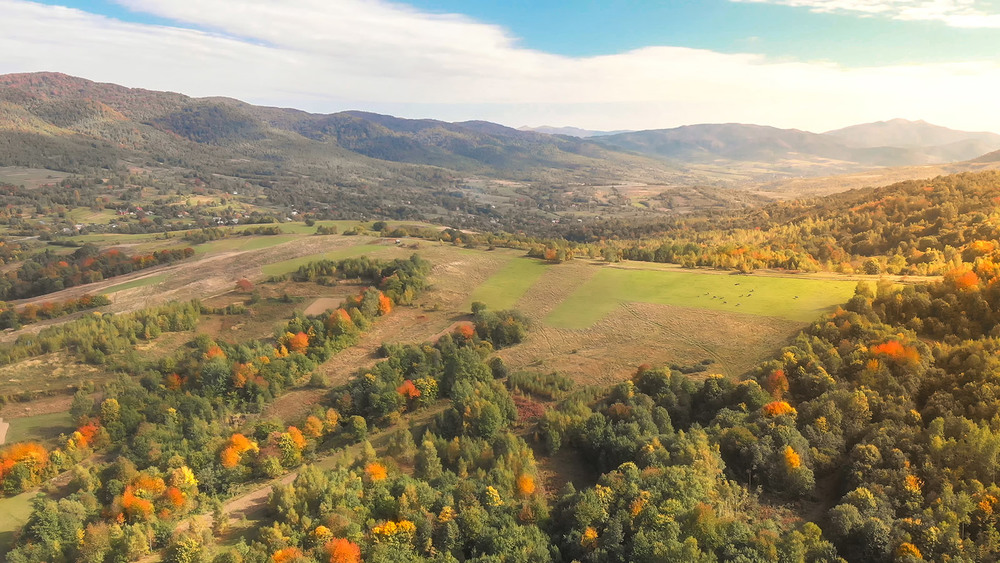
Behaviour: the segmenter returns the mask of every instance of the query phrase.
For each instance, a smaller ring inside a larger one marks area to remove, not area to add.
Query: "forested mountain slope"
[[[861,189],[816,199],[774,203],[743,212],[720,214],[655,223],[613,221],[576,227],[567,234],[574,240],[595,241],[614,233],[623,239],[639,239],[635,243],[609,243],[621,249],[623,258],[738,269],[779,268],[851,272],[931,275],[942,274],[965,263],[972,264],[981,259],[1000,260],[997,241],[1000,237],[1000,171],[947,175],[926,181],[908,181],[884,187]]]
[[[795,169],[808,170],[804,163],[823,164],[838,164],[841,168],[853,166],[904,166],[968,160],[1000,147],[1000,135],[989,133],[971,133],[943,128],[924,123],[895,120],[887,123],[861,125],[822,134],[764,126],[740,124],[708,124],[684,126],[671,129],[639,131],[596,137],[591,140],[607,147],[674,160],[701,162],[724,161],[769,163]]]
[[[79,158],[97,165],[112,157],[179,158],[184,165],[202,164],[197,157],[202,149],[217,157],[249,157],[262,162],[292,166],[344,160],[376,167],[376,161],[361,159],[358,154],[382,161],[437,166],[464,172],[487,172],[495,176],[517,178],[541,176],[552,170],[601,176],[612,170],[619,175],[639,166],[650,178],[669,173],[669,166],[639,157],[618,154],[583,140],[517,130],[486,122],[449,123],[435,120],[410,120],[362,112],[345,112],[327,115],[311,114],[297,110],[255,106],[227,98],[192,98],[179,94],[126,88],[53,73],[0,75],[0,130],[6,138],[33,139],[36,145],[57,147],[77,140],[80,135],[103,141]],[[3,164],[45,163],[35,151],[5,154]],[[197,143],[197,151],[184,141]]]

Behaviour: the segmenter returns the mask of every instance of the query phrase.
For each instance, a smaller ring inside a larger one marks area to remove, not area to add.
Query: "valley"
[[[339,561],[989,561],[996,557],[998,374],[1000,265],[1000,137],[896,119],[819,133],[736,123],[607,133],[571,128],[518,130],[483,121],[409,119],[358,111],[320,114],[102,84],[53,72],[0,77],[0,416],[9,426],[0,449],[0,553],[14,563],[50,561],[278,562]]]

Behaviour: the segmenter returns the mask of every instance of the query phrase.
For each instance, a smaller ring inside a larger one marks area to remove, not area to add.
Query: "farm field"
[[[709,272],[604,267],[565,299],[544,321],[557,328],[582,329],[591,326],[626,302],[632,302],[680,306],[761,316],[771,316],[804,323],[814,320],[831,308],[848,300],[856,287],[856,282],[820,279],[743,275],[727,275]]]
[[[434,264],[430,287],[413,307],[400,307],[389,321],[375,328],[356,350],[345,351],[335,364],[323,368],[332,382],[342,382],[360,367],[375,362],[375,351],[383,341],[408,342],[430,340],[469,318],[470,303],[480,301],[495,309],[517,307],[533,320],[534,327],[523,345],[501,353],[512,367],[557,371],[585,383],[609,383],[630,377],[639,363],[690,365],[711,359],[709,372],[737,377],[784,344],[797,330],[852,295],[856,282],[817,276],[728,275],[714,271],[693,271],[628,263],[615,265],[580,259],[555,265],[523,257],[523,251],[503,249],[488,251],[408,239],[400,246],[366,236],[287,235],[236,237],[199,245],[208,249],[193,259],[115,283],[108,279],[99,293],[115,293],[109,312],[120,312],[172,300],[200,298],[212,306],[225,306],[248,298],[232,291],[238,278],[251,279],[265,299],[256,305],[254,317],[207,315],[199,329],[230,342],[270,336],[275,325],[296,311],[303,312],[318,298],[340,298],[342,292],[295,282],[264,283],[269,278],[287,274],[309,261],[352,257],[373,253],[383,258],[404,258],[416,251]],[[60,365],[30,386],[34,390],[45,392],[81,379],[72,377],[73,365]],[[61,293],[89,291],[83,285]],[[161,354],[156,343],[146,353]],[[93,368],[79,366],[94,379]],[[280,303],[283,294],[296,301]]]
[[[195,245],[193,247],[196,256],[211,254],[221,252],[248,250],[257,250],[271,247],[299,238],[294,235],[273,235],[271,236],[249,237],[236,236]]]
[[[0,182],[8,183],[14,185],[22,185],[28,188],[36,187],[48,184],[54,184],[71,175],[67,173],[45,169],[28,168],[16,166],[2,166],[0,169]]]
[[[11,443],[23,441],[33,441],[48,442],[53,440],[61,434],[71,434],[76,429],[68,412],[58,412],[10,419],[10,427],[7,434],[7,442]]]
[[[0,498],[0,554],[6,554],[13,542],[16,530],[23,526],[30,516],[32,508],[32,502],[37,495],[37,491],[28,491],[9,498]]]
[[[525,258],[523,259],[510,259],[503,268],[473,290],[469,302],[482,302],[494,309],[507,309],[513,307],[518,301],[552,265],[539,260]]]
[[[167,279],[167,274],[158,274],[140,278],[112,286],[102,290],[101,293],[106,294],[114,293],[120,291],[157,284]]]
[[[66,214],[67,219],[77,223],[86,224],[106,224],[117,217],[117,213],[109,209],[102,209],[98,211],[94,211],[89,208],[81,207],[70,210]]]
[[[322,253],[304,256],[266,265],[262,269],[263,273],[268,276],[277,276],[293,272],[301,266],[313,261],[324,260],[339,260],[371,253],[385,249],[387,246],[370,244],[361,244]]]
[[[0,367],[0,396],[8,396],[29,395],[33,393],[56,394],[69,394],[82,384],[89,382],[99,383],[111,379],[112,375],[94,366],[79,364],[74,359],[62,354],[51,353]]]

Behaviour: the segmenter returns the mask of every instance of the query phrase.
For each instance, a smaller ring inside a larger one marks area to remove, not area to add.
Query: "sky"
[[[1000,0],[413,0],[406,2],[379,0],[0,0],[0,73],[57,71],[93,80],[199,96],[228,96],[254,103],[328,113],[350,109],[452,121],[479,119],[515,126],[573,126],[595,130],[652,129],[699,123],[752,123],[820,132],[859,123],[899,118],[926,121],[959,129],[1000,131],[996,99],[1000,98]]]

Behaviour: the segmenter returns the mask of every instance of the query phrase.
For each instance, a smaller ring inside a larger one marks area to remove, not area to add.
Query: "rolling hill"
[[[834,137],[851,146],[869,148],[886,146],[932,148],[974,142],[994,149],[979,150],[964,158],[969,158],[1000,147],[1000,135],[988,132],[969,132],[955,130],[931,124],[924,121],[911,121],[903,119],[894,119],[886,121],[857,125],[824,133],[825,136]]]
[[[430,119],[409,119],[358,111],[318,114],[285,108],[257,106],[226,97],[199,98],[101,83],[57,73],[0,75],[0,166],[20,166],[80,173],[137,168],[206,178],[223,177],[261,188],[271,201],[330,213],[332,219],[365,216],[461,220],[466,227],[537,229],[559,220],[566,213],[625,216],[650,213],[683,213],[746,206],[747,190],[772,199],[797,195],[786,189],[774,190],[774,182],[884,171],[896,166],[922,166],[973,158],[1000,148],[1000,135],[956,131],[919,122],[895,121],[857,126],[824,134],[745,124],[709,124],[609,134],[577,129],[520,130],[484,121],[447,122]],[[701,208],[702,197],[674,199],[678,189],[716,194]],[[836,180],[824,194],[852,187]]]
[[[519,128],[519,130],[550,134],[553,135],[563,135],[581,138],[586,138],[611,135],[630,132],[626,130],[604,131],[583,129],[571,126],[559,127],[546,126],[532,127],[525,126]]]
[[[844,168],[856,171],[859,167],[924,165],[967,160],[1000,148],[1000,136],[992,133],[971,133],[947,129],[922,122],[894,121],[860,125],[822,134],[756,125],[734,124],[711,124],[686,126],[670,129],[641,131],[596,137],[591,140],[611,149],[620,150],[672,160],[691,162],[718,162],[723,161],[758,162],[778,167],[795,166],[797,162],[813,162],[832,161]]]
[[[443,168],[465,174],[485,174],[506,179],[531,180],[566,174],[571,178],[588,180],[627,177],[665,180],[673,172],[667,164],[648,158],[619,153],[580,139],[518,130],[482,121],[454,123],[425,119],[415,120],[355,111],[321,115],[291,109],[255,106],[230,98],[191,98],[180,94],[145,90],[100,83],[56,73],[0,75],[0,146],[9,145],[0,155],[0,164],[70,168],[80,161],[103,167],[110,160],[169,162],[191,167],[228,160],[248,158],[273,168],[276,162],[306,174],[314,167],[326,168],[332,161],[371,169],[365,179],[374,182],[385,176],[384,162]],[[79,156],[65,163],[51,157],[61,150]],[[14,149],[17,144],[32,148],[19,154]],[[394,167],[395,172],[407,173],[407,167]]]

